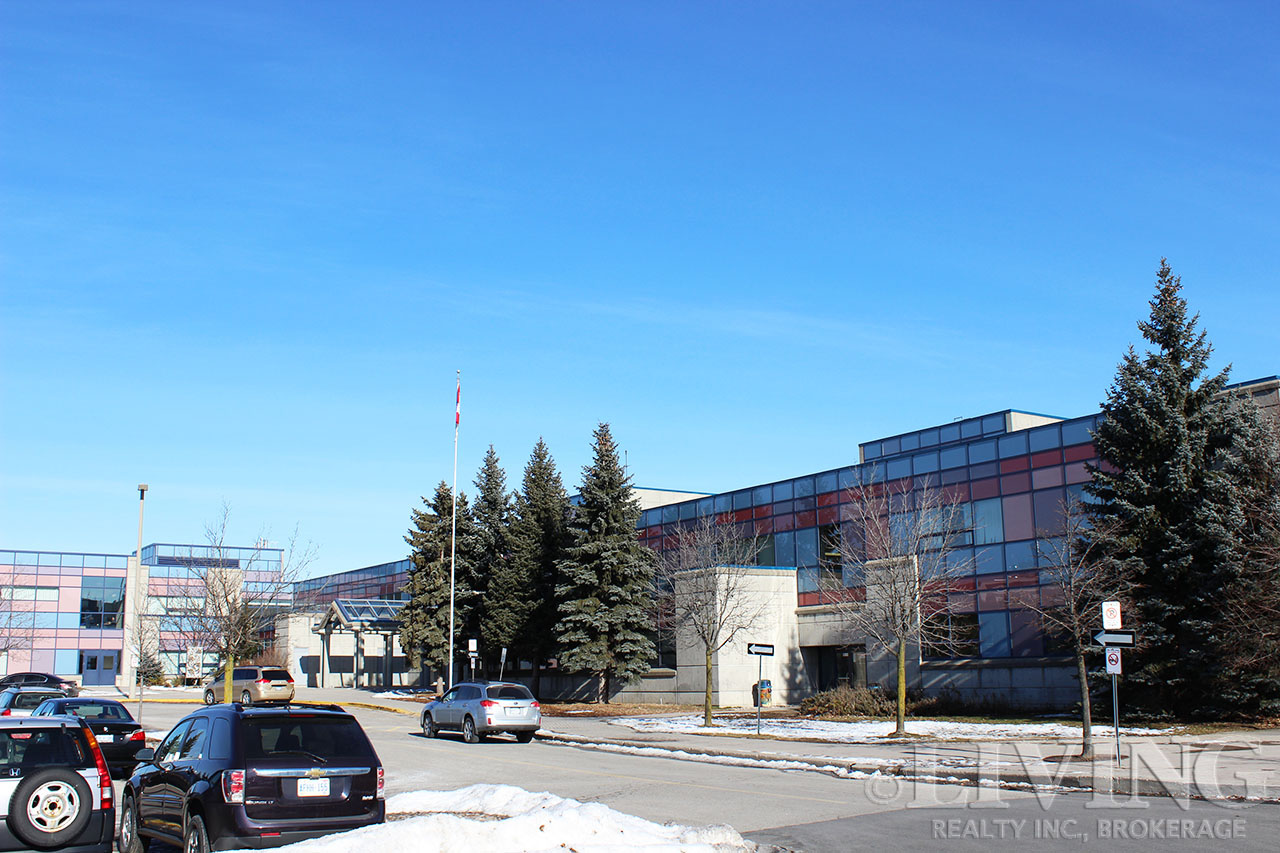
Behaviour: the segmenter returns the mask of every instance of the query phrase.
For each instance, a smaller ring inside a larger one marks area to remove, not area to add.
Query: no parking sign
[[[1121,651],[1117,648],[1106,648],[1106,672],[1109,674],[1122,674],[1121,655]]]

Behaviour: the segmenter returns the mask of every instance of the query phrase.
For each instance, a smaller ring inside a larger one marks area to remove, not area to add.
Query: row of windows
[[[980,428],[978,419],[908,434],[894,438],[862,445],[864,462],[880,459],[946,444],[963,439],[975,439],[966,445],[970,448],[978,448],[978,455],[993,459],[990,448],[996,446],[999,458],[1007,458],[1021,453],[1034,452],[1089,442],[1099,417],[1095,415],[1004,434],[1004,414],[982,418]],[[966,464],[955,460],[964,456],[953,453],[962,447],[943,447],[943,459],[950,459],[953,464]],[[975,441],[989,436],[998,436],[987,441]]]
[[[0,551],[0,566],[27,567],[99,568],[127,568],[129,557],[121,555],[81,554],[46,552]]]
[[[997,495],[1074,482],[1084,482],[1088,477],[1086,463],[1095,455],[1086,433],[1084,443],[1072,443],[1065,451],[1055,448],[1029,450],[1029,435],[1024,431],[996,440],[892,459],[883,465],[852,467],[791,480],[650,509],[643,512],[638,526],[644,528],[694,519],[703,516],[771,507],[780,512],[813,508],[816,504],[845,502],[849,490],[860,484],[917,477],[919,482],[945,486],[984,481],[979,487]],[[1012,440],[1018,448],[1002,455],[1001,441]]]
[[[1006,414],[999,413],[905,434],[861,445],[863,460],[870,460],[927,447],[1002,433],[1006,431]]]
[[[26,611],[0,613],[0,632],[7,635],[18,634],[28,630],[79,629],[97,629],[118,630],[122,627],[121,614],[98,611],[94,612],[52,612]]]

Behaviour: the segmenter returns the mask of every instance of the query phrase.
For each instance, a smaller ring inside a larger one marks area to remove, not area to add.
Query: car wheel
[[[424,714],[422,721],[422,731],[424,736],[428,738],[435,738],[439,735],[439,730],[434,721],[433,717],[429,714]]]
[[[248,690],[244,690],[241,695],[240,700],[243,705],[252,705],[252,696]]]
[[[207,832],[201,815],[188,815],[185,831],[183,847],[184,853],[209,853],[209,842]]]
[[[207,705],[214,705],[216,702],[215,696],[212,690],[206,690],[204,694],[204,703]]]
[[[462,736],[465,743],[472,744],[478,743],[480,739],[477,733],[475,723],[471,716],[467,716],[464,721],[462,731]]]
[[[149,841],[138,834],[139,824],[134,797],[126,796],[122,805],[120,824],[117,843],[120,853],[144,853],[149,846]]]
[[[534,738],[534,732],[530,731],[523,731],[515,733],[518,743],[526,744],[531,742]]]
[[[63,846],[77,838],[89,823],[94,807],[94,798],[86,781],[73,770],[58,767],[39,771],[23,779],[14,790],[8,821],[13,834],[34,849],[45,849]]]

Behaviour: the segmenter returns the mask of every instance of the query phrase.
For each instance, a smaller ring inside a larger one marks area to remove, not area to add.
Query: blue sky
[[[1098,2],[1094,3],[0,3],[0,548],[125,552],[134,548],[137,482],[148,482],[146,541],[195,542],[227,502],[235,539],[284,538],[295,526],[320,549],[313,572],[347,569],[402,557],[410,507],[451,472],[454,370],[464,371],[460,477],[467,489],[490,442],[516,485],[534,441],[545,437],[570,487],[577,483],[597,421],[610,421],[639,485],[717,492],[854,462],[859,441],[1010,407],[1074,417],[1096,410],[1149,297],[1159,257],[1167,255],[1235,380],[1280,373],[1275,330],[1280,171],[1280,17],[1271,3]]]

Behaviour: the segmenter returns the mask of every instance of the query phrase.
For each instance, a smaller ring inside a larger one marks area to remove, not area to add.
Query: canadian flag
[[[460,426],[460,407],[461,395],[460,374],[457,383],[456,405],[455,414],[455,427]]]

